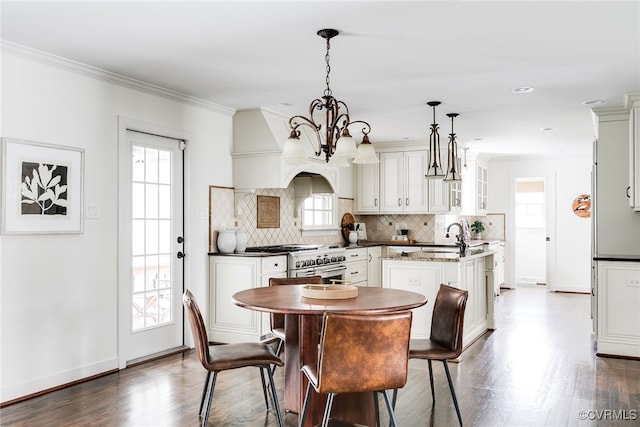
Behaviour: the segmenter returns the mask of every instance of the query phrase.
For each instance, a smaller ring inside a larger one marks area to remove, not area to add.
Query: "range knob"
[[[337,258],[334,256],[330,258],[330,261],[333,263],[337,262]]]
[[[323,263],[323,259],[321,258],[317,258],[316,261],[316,265],[322,265]]]
[[[330,259],[326,254],[323,260],[324,265],[325,264],[328,264],[330,261]]]
[[[304,266],[304,261],[302,261],[298,260],[297,262],[296,260],[296,268],[300,268],[300,267]]]

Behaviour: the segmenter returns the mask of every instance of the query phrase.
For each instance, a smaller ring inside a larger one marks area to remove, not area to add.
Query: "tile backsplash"
[[[218,251],[215,242],[219,230],[232,228],[248,231],[248,246],[261,246],[292,243],[334,244],[344,242],[341,233],[337,230],[328,235],[313,237],[303,237],[299,227],[300,219],[294,216],[294,195],[293,184],[285,189],[260,189],[245,196],[239,204],[238,216],[234,217],[233,189],[214,187],[214,195],[211,199],[210,213],[211,217],[210,222],[212,228],[210,252]],[[445,238],[445,229],[451,223],[464,218],[471,223],[477,219],[481,219],[486,227],[482,237],[485,240],[505,240],[505,214],[493,213],[483,217],[420,214],[406,215],[354,215],[357,222],[365,223],[368,241],[389,241],[393,235],[400,234],[398,229],[401,224],[409,230],[409,239],[421,242],[435,242],[442,243],[455,241],[455,237]],[[280,198],[280,228],[257,228],[257,195],[275,196]],[[350,198],[338,198],[338,223],[346,212],[353,212],[355,202]]]

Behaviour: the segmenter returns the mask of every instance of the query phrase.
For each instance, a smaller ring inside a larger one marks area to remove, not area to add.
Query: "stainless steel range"
[[[340,247],[334,246],[302,244],[287,244],[285,245],[279,245],[247,248],[247,252],[288,253],[288,277],[308,277],[316,275],[320,275],[323,279],[323,283],[332,283],[332,280],[345,281],[346,259],[346,250]]]
[[[344,248],[319,247],[318,249],[293,252],[290,252],[288,258],[288,277],[308,277],[318,275],[322,277],[324,283],[332,283],[332,280],[341,281],[345,280],[346,262],[346,252]]]

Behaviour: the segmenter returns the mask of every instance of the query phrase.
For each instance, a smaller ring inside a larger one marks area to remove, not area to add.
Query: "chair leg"
[[[443,359],[443,362],[448,382],[452,397],[460,425],[461,427],[463,424],[458,403],[454,389],[449,370],[447,361]]]
[[[207,392],[209,388],[209,385],[211,373],[210,371],[207,371],[206,379],[204,385],[202,393],[201,401],[200,405],[199,412],[198,411],[199,416],[202,416],[202,411],[206,397],[207,397]]]
[[[378,392],[375,392],[374,390],[373,394],[374,406],[375,410],[376,422],[376,427],[381,427],[380,422],[379,411]]]
[[[398,389],[394,389],[392,397],[392,406],[394,409],[395,411],[395,408],[397,400]]]
[[[435,393],[433,376],[432,363],[432,362],[429,358],[428,361],[428,366],[429,374],[430,384],[432,395],[432,401],[434,405],[435,403]]]
[[[265,381],[263,367],[259,367],[262,386],[263,395],[265,403],[266,409],[269,410],[269,406],[267,392],[267,385]],[[266,368],[269,369],[271,368]]]
[[[329,423],[330,415],[334,398],[336,394],[337,393],[329,393],[328,395],[322,422],[322,427],[328,427]]]
[[[208,401],[204,418],[202,420],[202,427],[206,427],[208,423],[208,420],[210,413],[215,386],[217,377],[217,372],[214,372],[209,393]]]
[[[281,414],[274,380],[270,365],[267,365],[266,369],[268,374],[271,391],[272,398],[274,410],[277,418],[279,427],[283,427],[283,422]]]
[[[387,392],[384,390],[380,392],[383,394],[385,401],[389,414],[390,421],[390,425],[394,427],[397,427],[397,422],[395,417],[394,408],[393,408],[388,396]]]
[[[307,385],[307,387],[306,392],[301,414],[300,413],[300,418],[299,427],[302,427],[304,424],[307,412],[309,400],[310,399],[311,387],[312,387],[310,381]]]
[[[279,340],[278,346],[277,347],[275,353],[277,357],[281,357],[280,356],[284,347],[284,340]],[[273,374],[275,371],[277,367],[275,364],[271,366],[271,373]]]

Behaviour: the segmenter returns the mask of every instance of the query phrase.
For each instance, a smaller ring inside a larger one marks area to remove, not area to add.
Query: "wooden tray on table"
[[[303,285],[301,293],[303,297],[315,299],[346,299],[358,297],[358,287],[347,285],[331,285],[313,284]]]

